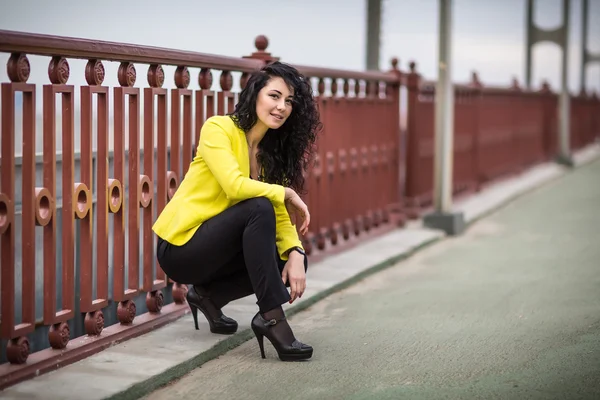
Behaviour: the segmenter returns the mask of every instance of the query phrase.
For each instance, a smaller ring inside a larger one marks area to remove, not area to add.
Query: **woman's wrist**
[[[286,201],[291,199],[297,195],[295,191],[292,189],[288,187],[284,187],[285,195],[284,197]]]
[[[301,258],[303,259],[305,255],[304,251],[299,247],[293,247],[287,251],[287,254],[288,258]]]

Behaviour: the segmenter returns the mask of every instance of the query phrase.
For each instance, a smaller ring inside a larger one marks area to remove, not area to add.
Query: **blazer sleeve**
[[[288,212],[284,204],[274,206],[276,219],[276,243],[279,256],[282,260],[288,260],[288,255],[284,253],[292,247],[298,247],[303,248],[296,229],[294,225],[292,225]]]
[[[266,183],[250,179],[242,174],[238,160],[236,158],[232,148],[231,139],[226,130],[214,121],[208,120],[204,124],[201,131],[199,147],[199,154],[204,160],[228,198],[235,201],[240,201],[251,198],[260,197],[265,197],[269,199],[275,207],[280,206],[285,209],[284,203],[285,197],[285,188],[280,185]]]

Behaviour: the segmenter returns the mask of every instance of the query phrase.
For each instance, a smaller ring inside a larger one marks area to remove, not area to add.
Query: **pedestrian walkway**
[[[572,171],[553,163],[541,165],[512,178],[485,188],[480,193],[455,204],[471,223],[511,200],[545,184],[551,185],[511,206],[504,214],[525,201],[537,217],[508,217],[508,222],[491,223],[497,215],[484,220],[470,229],[464,237],[449,240],[418,252],[415,256],[331,298],[327,297],[414,254],[420,249],[444,238],[441,232],[422,228],[420,220],[353,249],[311,265],[308,276],[308,288],[302,300],[287,309],[298,336],[316,348],[312,361],[296,364],[279,362],[272,347],[268,347],[268,360],[262,360],[248,327],[256,306],[251,296],[227,306],[225,312],[240,321],[240,333],[229,337],[211,334],[204,320],[199,331],[194,330],[190,315],[145,335],[114,346],[79,362],[11,387],[0,393],[2,399],[81,399],[81,392],[88,399],[132,399],[146,395],[161,386],[190,373],[178,382],[151,394],[150,398],[214,398],[214,391],[231,391],[218,398],[264,398],[264,392],[271,398],[339,398],[344,393],[360,398],[376,392],[395,398],[394,387],[421,390],[426,394],[452,380],[455,373],[477,376],[477,369],[461,371],[458,365],[474,363],[488,369],[513,355],[510,341],[505,341],[504,351],[487,361],[493,349],[501,351],[500,342],[506,326],[500,317],[512,311],[512,296],[530,292],[535,300],[561,293],[554,288],[546,293],[540,264],[534,268],[533,263],[552,258],[550,251],[561,251],[561,237],[554,237],[548,252],[541,246],[549,241],[535,242],[536,234],[545,237],[552,221],[571,235],[569,241],[582,234],[588,244],[594,239],[592,231],[578,230],[579,219],[593,211],[593,202],[600,204],[598,193],[592,190],[600,179],[599,162]],[[600,157],[600,147],[595,145],[577,154],[575,160],[579,166]],[[534,350],[535,339],[524,327],[517,341]],[[547,203],[534,200],[547,190],[559,196]],[[547,309],[532,309],[533,315],[522,313],[524,320],[543,317]],[[581,261],[564,254],[560,259],[576,264]],[[424,263],[425,254],[436,254],[439,259]],[[512,249],[509,243],[521,237],[521,247]],[[375,287],[373,282],[388,283],[387,289]],[[530,243],[522,238],[528,231]],[[535,326],[543,329],[547,321]],[[552,322],[560,326],[562,320]],[[595,282],[585,277],[588,284]]]
[[[180,399],[400,399],[404,398],[595,399],[600,398],[600,162],[596,162],[519,200],[473,225],[464,236],[441,242],[379,274],[334,295],[294,317],[292,323],[299,338],[316,347],[312,361],[300,363],[280,363],[272,346],[268,348],[267,360],[260,360],[257,342],[253,340],[196,370],[179,381],[148,396],[147,400]]]

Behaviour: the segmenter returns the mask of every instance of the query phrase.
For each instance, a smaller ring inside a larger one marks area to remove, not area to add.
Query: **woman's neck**
[[[246,135],[247,142],[249,147],[253,149],[256,149],[268,130],[268,127],[259,121],[250,129]]]

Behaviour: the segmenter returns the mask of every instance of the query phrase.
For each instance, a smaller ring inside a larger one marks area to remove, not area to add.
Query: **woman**
[[[250,323],[264,359],[263,336],[267,337],[276,349],[281,360],[300,360],[312,357],[313,348],[296,340],[281,306],[285,302],[292,303],[305,292],[307,260],[295,226],[298,222],[300,233],[306,234],[310,221],[309,210],[297,193],[303,189],[303,175],[321,125],[309,81],[291,66],[276,62],[265,67],[250,77],[232,114],[209,118],[202,127],[197,153],[185,177],[174,196],[161,213],[152,228],[158,237],[157,258],[163,270],[175,281],[193,285],[186,297],[198,330],[197,309],[206,316],[212,333],[231,334],[237,330],[237,322],[222,313],[221,308],[232,301],[255,293],[259,310]]]

